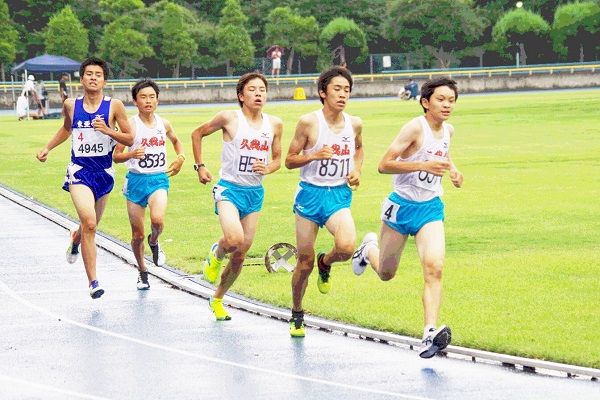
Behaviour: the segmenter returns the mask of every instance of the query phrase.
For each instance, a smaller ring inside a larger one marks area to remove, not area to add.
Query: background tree
[[[214,24],[218,23],[220,19],[221,15],[221,10],[225,7],[226,0],[174,0],[174,3],[189,7],[194,10],[201,15],[203,19]]]
[[[188,26],[185,21],[184,12],[181,7],[174,4],[168,4],[165,10],[164,24],[162,30],[162,37],[163,41],[160,56],[164,64],[171,67],[173,71],[173,77],[178,78],[180,74],[180,67],[182,63],[190,63],[196,54],[197,46],[188,30]]]
[[[318,55],[318,33],[319,27],[315,17],[302,17],[288,7],[280,7],[272,10],[269,14],[268,21],[265,27],[265,43],[273,45],[277,44],[287,50],[287,57],[286,74],[291,74],[296,51],[306,56]]]
[[[6,76],[5,74],[7,65],[13,63],[16,57],[16,45],[18,37],[18,32],[14,27],[9,15],[9,10],[7,5],[4,0],[0,0],[0,67],[1,81],[6,81]]]
[[[367,42],[372,42],[377,43],[381,37],[379,28],[386,10],[389,0],[331,0],[327,1],[317,0],[295,0],[288,3],[291,8],[298,9],[301,15],[306,16],[314,16],[321,27],[325,26],[336,18],[344,18],[352,20],[358,25],[365,34],[367,38]]]
[[[142,0],[99,0],[98,4],[101,15],[103,20],[107,22],[112,22],[128,13],[138,10],[142,9],[146,6]]]
[[[233,71],[231,64],[232,63],[239,67],[251,67],[253,63],[254,59],[255,48],[251,41],[250,36],[244,25],[248,19],[243,13],[238,0],[226,0],[226,4],[222,11],[222,16],[220,20],[216,36],[219,46],[217,49],[217,53],[221,59],[225,60],[227,72],[227,76],[231,76]]]
[[[559,6],[556,10],[554,21],[552,27],[553,48],[561,61],[565,61],[574,62],[578,61],[583,62],[586,57],[591,60],[598,59],[598,50],[597,48],[600,44],[600,6],[594,1],[575,3]]]
[[[132,76],[145,69],[139,61],[146,57],[154,56],[154,52],[148,41],[147,35],[129,28],[134,26],[133,20],[130,16],[126,15],[105,26],[103,37],[99,46],[102,57],[108,60],[114,75],[121,79]]]
[[[449,68],[452,62],[456,62],[465,52],[469,52],[471,47],[482,35],[487,22],[482,16],[477,14],[472,6],[472,2],[468,0],[425,0],[417,2],[410,0],[396,0],[389,7],[387,17],[382,26],[384,34],[388,39],[402,45],[401,51],[422,54],[425,48],[430,56],[437,60],[438,68]]]
[[[50,54],[65,56],[75,60],[80,61],[88,56],[89,44],[88,32],[72,10],[70,6],[66,6],[63,10],[52,16],[49,21],[44,34],[45,51]]]
[[[25,59],[35,56],[44,51],[44,38],[41,33],[46,26],[51,16],[58,12],[74,0],[20,0],[18,1],[9,1],[9,9],[16,28],[19,33],[20,40],[17,44],[17,50],[18,58]]]
[[[207,71],[219,65],[223,65],[216,58],[216,54],[218,46],[216,35],[217,28],[215,24],[209,21],[204,21],[202,20],[193,26],[190,32],[192,38],[196,44],[197,50],[191,62],[192,72],[192,77],[195,77],[196,68],[200,68]]]
[[[354,21],[344,18],[336,18],[329,23],[321,32],[320,39],[324,52],[319,63],[320,69],[326,68],[338,58],[340,65],[345,65],[353,62],[360,63],[366,60],[369,51],[365,34]]]
[[[551,60],[552,58],[549,33],[550,31],[550,25],[539,15],[522,8],[508,12],[497,22],[492,31],[493,40],[497,50],[510,60],[516,58],[517,51],[520,55],[520,61],[523,66],[527,63],[538,63]]]
[[[181,67],[190,65],[196,59],[198,46],[193,37],[198,27],[202,22],[195,12],[184,7],[167,0],[162,0],[146,8],[130,13],[138,30],[146,34],[150,43],[157,57],[144,60],[155,74],[160,74],[164,68],[170,69],[171,76],[179,77]]]

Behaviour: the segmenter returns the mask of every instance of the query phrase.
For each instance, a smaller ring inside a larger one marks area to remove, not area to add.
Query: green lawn
[[[600,135],[598,119],[600,91],[554,92],[461,96],[451,121],[456,131],[452,144],[453,159],[466,178],[462,189],[456,189],[445,179],[447,254],[444,278],[444,299],[440,323],[451,325],[456,345],[600,368],[600,279],[600,201]],[[334,266],[331,292],[324,297],[316,288],[316,279],[313,275],[304,301],[307,312],[332,319],[417,337],[422,334],[422,273],[411,238],[396,277],[390,282],[381,282],[370,269],[361,277],[354,276],[348,263]],[[183,171],[172,180],[163,244],[169,264],[190,273],[199,273],[209,247],[221,233],[213,207],[210,187],[199,184],[193,168],[190,132],[221,108],[166,109],[160,114],[169,119],[183,142],[188,158]],[[2,146],[0,182],[57,209],[76,216],[69,195],[60,189],[69,157],[68,142],[53,151],[44,165],[36,161],[35,154],[59,128],[60,121],[19,121],[14,117],[0,117]],[[391,191],[391,177],[377,174],[377,162],[402,125],[422,111],[416,102],[353,100],[349,103],[347,111],[364,119],[365,161],[361,185],[354,198],[353,211],[360,241],[365,233],[379,230],[380,203]],[[292,204],[299,173],[284,168],[265,180],[266,198],[251,256],[260,259],[272,244],[283,241],[295,244]],[[236,293],[287,308],[291,305],[290,273],[269,274],[263,266],[249,265],[233,289]],[[124,199],[120,193],[126,166],[117,164],[117,182],[100,229],[128,243],[130,234]],[[284,120],[283,150],[285,154],[299,116],[320,107],[319,103],[300,102],[288,105],[269,104],[264,110]],[[219,173],[221,136],[216,134],[207,139],[204,160],[214,176]],[[317,242],[317,250],[327,250],[332,243],[329,233],[322,231]]]

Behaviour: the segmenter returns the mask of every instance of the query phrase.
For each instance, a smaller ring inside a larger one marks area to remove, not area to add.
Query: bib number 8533
[[[166,164],[166,158],[165,153],[160,153],[154,154],[150,153],[145,155],[145,157],[139,161],[139,166],[142,168],[148,168],[148,169],[152,168],[161,167]]]

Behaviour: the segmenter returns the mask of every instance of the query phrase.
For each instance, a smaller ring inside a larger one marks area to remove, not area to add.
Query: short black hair
[[[255,72],[250,72],[245,74],[240,77],[236,86],[236,93],[239,105],[243,108],[243,102],[239,100],[239,95],[242,94],[244,89],[248,82],[254,79],[261,79],[265,85],[267,92],[268,90],[268,83],[264,75],[257,71],[253,71]]]
[[[341,76],[347,79],[349,83],[351,93],[353,85],[353,80],[350,72],[347,68],[339,66],[334,66],[329,68],[321,73],[318,79],[318,92],[322,91],[327,94],[327,87],[330,83],[333,78],[337,76]],[[319,94],[319,98],[322,104],[324,104],[324,100]]]
[[[425,113],[426,111],[422,104],[422,99],[426,99],[429,101],[436,88],[446,86],[453,90],[455,94],[455,100],[457,100],[458,96],[457,84],[455,80],[445,77],[437,77],[439,78],[430,79],[424,83],[421,89],[421,99],[420,101]]]
[[[105,81],[106,80],[107,80],[109,75],[109,71],[107,63],[103,60],[99,58],[92,56],[83,61],[81,64],[79,72],[80,78],[81,76],[82,78],[85,73],[85,68],[90,65],[96,65],[101,67],[103,71]]]
[[[159,97],[159,93],[160,91],[157,84],[152,80],[150,79],[141,79],[133,86],[132,91],[132,98],[133,100],[137,100],[137,96],[140,90],[141,90],[148,87],[152,87],[154,89],[157,98]]]

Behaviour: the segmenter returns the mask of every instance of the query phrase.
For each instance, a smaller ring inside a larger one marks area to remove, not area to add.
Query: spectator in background
[[[37,104],[38,110],[37,114],[39,118],[43,118],[46,113],[46,99],[48,94],[45,87],[44,83],[42,79],[38,79],[34,86],[34,90],[36,94],[37,98]]]
[[[35,79],[33,75],[29,75],[27,80],[24,85],[21,95],[26,97],[28,99],[29,109],[30,111],[38,102],[37,97],[34,88],[34,83]]]
[[[280,74],[281,62],[282,52],[280,47],[276,46],[271,53],[270,58],[271,56],[272,62],[272,70],[271,77],[274,77],[275,73],[276,74],[278,78]]]
[[[409,94],[408,100],[417,100],[417,99],[419,92],[418,84],[411,78],[409,78],[409,81],[405,87],[406,91],[408,91],[410,95]]]
[[[64,102],[68,97],[68,93],[66,83],[68,79],[68,74],[64,72],[59,82],[59,90],[62,102],[64,103]]]

